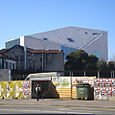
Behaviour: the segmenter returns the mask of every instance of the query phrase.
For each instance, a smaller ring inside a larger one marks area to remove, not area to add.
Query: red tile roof
[[[0,57],[3,57],[2,53],[1,55],[0,53]]]
[[[36,50],[27,48],[27,52],[28,51],[32,53],[61,53],[61,51],[59,50]]]
[[[1,51],[0,49],[0,53],[3,53],[9,49],[2,49]]]
[[[47,50],[47,53],[61,53],[61,51],[59,50]]]

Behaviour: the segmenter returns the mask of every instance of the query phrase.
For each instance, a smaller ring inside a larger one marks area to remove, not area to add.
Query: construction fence
[[[91,87],[94,87],[94,79],[97,77],[74,77],[70,76],[72,77],[68,76],[69,77],[65,76],[67,77],[54,77],[53,76],[52,81],[56,88],[57,93],[58,93],[60,98],[72,98],[76,99],[77,97],[76,84],[79,83],[87,83],[91,85]]]
[[[94,89],[93,94],[95,99],[108,99],[115,98],[115,79],[105,79],[103,78],[99,79],[94,76],[90,77],[78,77],[68,76],[64,77],[60,76],[61,77],[55,76],[57,77],[52,77],[51,81],[40,81],[38,82],[42,84],[42,90],[43,88],[45,92],[48,92],[45,94],[46,98],[72,98],[77,99],[77,95],[76,84],[81,83],[86,83],[90,84],[93,89]],[[27,99],[32,98],[33,92],[33,91],[35,88],[36,82],[34,81],[0,81],[0,99]],[[46,96],[49,95],[49,97]],[[44,84],[45,82],[45,86]]]
[[[95,99],[114,99],[115,97],[115,79],[106,79],[102,78],[104,79],[94,79],[94,91]]]
[[[24,99],[32,97],[31,96],[31,82],[29,81],[8,81],[10,82],[6,81],[0,81],[0,99]]]

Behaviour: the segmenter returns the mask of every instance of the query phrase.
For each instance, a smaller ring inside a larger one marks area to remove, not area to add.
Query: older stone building
[[[32,70],[49,71],[63,71],[64,69],[64,56],[63,52],[62,52],[59,50],[36,50],[27,48],[23,48],[25,47],[19,45],[15,45],[14,47],[7,49],[2,52],[4,56],[7,56],[11,58],[14,58],[16,62],[16,70]]]
[[[0,69],[2,69],[2,64],[3,56],[4,55],[0,54]]]
[[[3,52],[7,51],[5,50],[0,50],[0,69],[6,69],[15,70],[16,68],[16,62],[14,58],[6,55],[5,56]]]

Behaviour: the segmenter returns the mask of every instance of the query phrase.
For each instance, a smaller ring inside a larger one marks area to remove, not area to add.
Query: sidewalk
[[[6,99],[8,100],[1,99],[0,102],[0,112],[5,113],[20,113],[21,110],[21,113],[46,113],[44,112],[53,113],[51,112],[60,113],[78,113],[98,113],[102,114],[103,113],[108,114],[110,113],[114,115],[115,111],[115,101],[100,101],[84,100],[79,100],[63,99],[44,99],[43,102],[41,98],[39,101],[36,101],[36,99],[27,99],[29,100],[21,99]]]
[[[23,99],[0,99],[0,105],[44,105],[44,104],[48,106],[48,105],[51,106],[49,105],[56,106],[69,106],[67,107],[71,106],[69,107],[82,106],[93,107],[93,106],[97,107],[101,106],[102,107],[110,107],[115,108],[115,101],[108,101],[96,100],[98,101],[92,100],[79,100],[63,99],[42,99],[44,100],[40,99],[39,101],[36,101],[36,99],[27,99],[29,100]]]

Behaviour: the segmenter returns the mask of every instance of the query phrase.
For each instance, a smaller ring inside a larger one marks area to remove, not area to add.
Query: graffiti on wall
[[[65,77],[61,78],[61,80],[62,82],[61,87],[71,87],[70,78],[71,77]]]
[[[58,88],[59,87],[71,87],[71,82],[72,82],[72,86],[75,87],[77,83],[88,83],[92,86],[94,86],[94,79],[97,77],[53,77],[52,80],[53,84]],[[71,81],[71,80],[72,80],[73,81]]]
[[[72,77],[72,84],[74,88],[76,85],[76,84],[81,83],[87,83],[91,85],[93,88],[94,84],[94,79],[97,77]]]
[[[52,80],[53,84],[58,88],[59,87],[70,87],[70,77],[53,77]]]
[[[31,96],[31,92],[30,81],[9,81],[11,82],[5,81],[0,81],[0,98],[3,99],[3,98],[6,99],[18,99],[29,98],[27,97]]]

